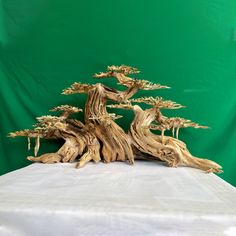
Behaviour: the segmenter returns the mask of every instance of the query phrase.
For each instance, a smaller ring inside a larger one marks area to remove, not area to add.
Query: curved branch
[[[140,80],[129,77],[126,75],[132,74],[139,73],[138,69],[136,68],[124,65],[118,66],[113,66],[108,66],[106,72],[101,72],[93,75],[95,76],[92,77],[100,79],[101,78],[109,78],[113,77],[117,79],[119,83],[120,84],[125,86],[129,88],[132,87],[134,87],[138,89],[147,90],[154,90],[158,89],[169,88],[168,86],[164,86],[159,84],[155,84],[149,81],[145,80]]]

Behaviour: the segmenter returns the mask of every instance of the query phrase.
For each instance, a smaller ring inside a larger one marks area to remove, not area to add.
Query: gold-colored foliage
[[[83,84],[79,82],[77,82],[73,83],[69,88],[63,90],[62,94],[67,95],[78,93],[89,93],[87,92],[95,86],[88,84]]]
[[[186,106],[182,106],[182,105],[177,103],[170,100],[165,100],[161,97],[155,97],[149,96],[151,97],[143,97],[135,99],[130,99],[130,102],[139,103],[144,103],[150,105],[155,106],[159,108],[174,109],[184,108]]]
[[[63,105],[55,107],[49,111],[66,111],[72,113],[82,112],[83,110],[79,108],[73,106],[67,105]]]

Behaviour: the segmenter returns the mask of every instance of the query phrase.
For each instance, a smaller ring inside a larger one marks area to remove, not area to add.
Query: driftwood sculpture
[[[28,137],[28,148],[30,149],[30,144],[31,138],[36,138],[34,152],[35,157],[29,155],[28,160],[38,162],[46,163],[69,162],[77,161],[76,168],[82,167],[88,162],[92,160],[97,163],[101,160],[106,163],[117,161],[125,161],[133,165],[135,159],[158,160],[165,162],[169,167],[176,167],[180,165],[198,168],[207,172],[222,172],[221,166],[213,161],[192,156],[183,142],[178,139],[180,129],[189,127],[198,128],[209,128],[179,117],[165,117],[161,112],[162,109],[178,109],[184,107],[174,102],[165,100],[160,97],[146,97],[135,99],[130,98],[140,90],[154,90],[168,88],[159,84],[154,84],[146,80],[139,80],[129,77],[129,75],[139,73],[138,69],[123,65],[121,66],[108,66],[106,72],[102,72],[94,75],[94,78],[114,78],[122,85],[127,88],[122,92],[99,83],[95,84],[89,84],[75,83],[61,93],[67,95],[78,93],[86,93],[88,97],[85,107],[84,118],[84,123],[76,119],[71,119],[70,114],[83,111],[81,109],[67,105],[63,105],[52,109],[51,111],[61,111],[61,116],[44,116],[37,118],[38,122],[33,129],[18,131],[9,134],[10,137],[23,136]],[[134,118],[127,133],[114,121],[122,117],[112,113],[107,113],[107,107],[125,109],[129,109],[134,111]],[[41,138],[50,139],[64,139],[65,141],[61,148],[55,153],[48,153],[37,157]],[[137,103],[144,103],[150,105],[151,108],[143,110]],[[164,135],[166,130],[172,130],[173,137]],[[115,104],[107,105],[108,100],[115,102]],[[155,134],[150,130],[158,130],[160,134]]]

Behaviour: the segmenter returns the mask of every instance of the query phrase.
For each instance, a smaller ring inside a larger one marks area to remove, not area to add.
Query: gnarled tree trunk
[[[181,165],[188,166],[200,169],[205,171],[212,172],[223,172],[220,170],[222,167],[213,161],[205,159],[198,158],[191,155],[187,148],[185,144],[179,140],[172,137],[164,136],[164,141],[162,135],[157,135],[151,132],[149,128],[152,122],[157,119],[157,111],[155,107],[146,110],[142,110],[139,106],[135,105],[133,109],[134,109],[135,115],[133,122],[131,124],[129,132],[133,144],[140,152],[146,153],[163,161],[167,162],[169,166],[176,167],[174,166]]]
[[[101,143],[101,151],[105,162],[108,163],[112,161],[127,161],[132,164],[134,159],[131,145],[130,145],[128,136],[119,125],[117,125],[109,115],[106,109],[106,104],[108,99],[114,101],[124,101],[134,94],[138,90],[134,88],[129,89],[124,93],[109,89],[104,86],[100,84],[96,84],[93,89],[88,92],[88,96],[85,108],[85,123],[86,125],[94,127],[93,129],[94,133]]]

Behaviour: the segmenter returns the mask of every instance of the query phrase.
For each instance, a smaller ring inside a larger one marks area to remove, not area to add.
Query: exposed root
[[[220,165],[213,161],[206,159],[196,157],[191,155],[191,154],[185,145],[183,147],[183,144],[178,140],[174,138],[170,137],[169,137],[166,142],[166,143],[167,146],[171,146],[177,149],[178,149],[181,154],[181,158],[180,163],[182,166],[187,166],[195,168],[200,169],[207,172],[208,173],[213,172],[217,173],[221,173],[224,171],[220,170],[223,168]]]
[[[34,157],[30,156],[26,158],[29,160],[35,162],[41,162],[46,164],[50,164],[57,163],[61,161],[61,156],[59,154],[55,153],[46,153],[48,154],[44,154],[38,157]]]

